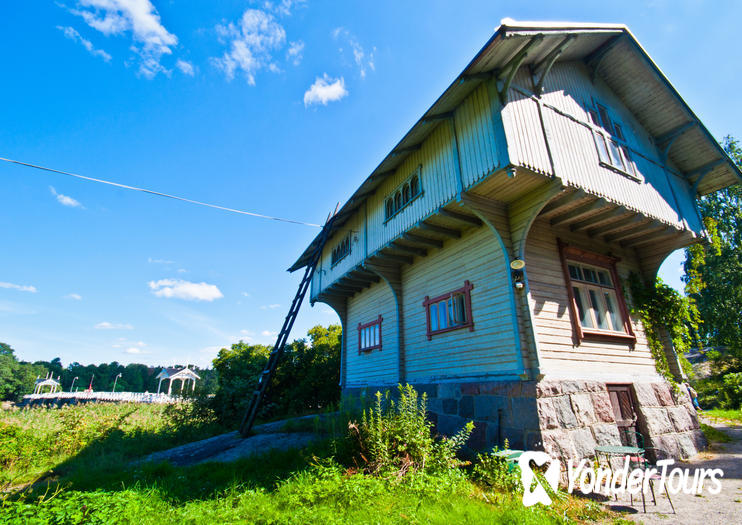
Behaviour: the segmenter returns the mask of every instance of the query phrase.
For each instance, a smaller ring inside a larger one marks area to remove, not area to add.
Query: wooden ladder
[[[249,435],[255,420],[257,413],[268,387],[281,359],[287,341],[299,311],[307,290],[311,283],[313,275],[335,218],[334,214],[326,222],[319,236],[319,242],[306,267],[304,275],[298,289],[274,346],[271,351],[265,367],[259,377],[258,386],[254,391],[248,408],[240,426],[239,432],[244,438]]]

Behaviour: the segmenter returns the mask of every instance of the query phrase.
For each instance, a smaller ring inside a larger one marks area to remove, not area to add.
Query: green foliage
[[[507,456],[501,452],[507,452],[509,446],[506,439],[503,451],[500,451],[496,448],[488,453],[478,454],[472,473],[474,479],[491,488],[502,492],[511,493],[521,490],[520,477],[520,469],[515,463],[507,461]]]
[[[686,293],[696,301],[700,317],[699,335],[703,345],[717,348],[713,361],[715,370],[719,374],[742,371],[742,273],[742,188],[739,184],[712,193],[701,198],[698,203],[708,233],[709,243],[692,246],[686,250]],[[725,150],[738,166],[742,167],[742,150],[737,140],[727,136],[722,143]]]
[[[705,416],[722,420],[724,422],[728,422],[737,425],[742,425],[742,407],[737,409],[717,409],[705,410],[704,413]]]
[[[473,429],[473,423],[469,422],[462,430],[450,438],[435,439],[432,434],[432,424],[427,418],[427,399],[424,393],[421,397],[411,385],[398,386],[399,397],[397,402],[391,399],[388,392],[384,395],[380,392],[376,392],[376,404],[363,414],[360,424],[350,423],[351,436],[356,440],[358,448],[356,453],[357,461],[365,472],[384,475],[392,474],[400,477],[410,472],[442,472],[451,470],[461,464],[455,455],[465,443]]]
[[[658,372],[671,382],[675,381],[668,364],[663,345],[661,331],[666,329],[677,355],[681,355],[690,349],[692,342],[690,330],[696,328],[695,306],[692,300],[685,297],[658,278],[653,286],[647,286],[635,272],[629,275],[628,282],[632,300],[631,313],[641,319]]]
[[[726,443],[732,441],[732,438],[725,432],[709,425],[701,423],[700,427],[703,433],[709,442]]]
[[[286,346],[277,371],[272,380],[258,416],[263,420],[324,411],[336,405],[340,401],[339,372],[341,327],[337,324],[328,327],[316,326],[308,332],[309,341],[298,340]],[[223,425],[234,427],[238,425],[246,410],[252,393],[257,386],[259,375],[266,365],[271,348],[261,345],[251,345],[241,342],[220,351],[213,364],[218,380],[218,386],[214,397],[208,402]]]
[[[44,368],[40,366],[18,361],[15,355],[13,348],[4,343],[0,342],[0,400],[20,401],[24,395],[32,393],[34,386],[35,379],[39,376],[44,376],[47,372]]]

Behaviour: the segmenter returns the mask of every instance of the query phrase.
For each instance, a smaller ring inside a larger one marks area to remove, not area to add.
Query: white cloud
[[[187,270],[182,268],[181,268],[176,271],[179,273],[187,273]]]
[[[28,285],[20,285],[12,283],[6,282],[0,282],[0,288],[11,289],[32,293],[36,293],[37,291],[36,287]]]
[[[58,30],[62,31],[66,38],[79,43],[92,55],[102,58],[105,62],[109,62],[112,58],[110,54],[103,50],[95,48],[91,42],[80,35],[80,33],[73,28],[68,26],[57,26]]]
[[[348,95],[343,77],[335,79],[331,78],[326,74],[321,78],[317,77],[315,81],[311,86],[304,94],[304,103],[305,107],[315,104],[327,105],[328,102],[337,101]]]
[[[167,279],[163,279],[156,281],[151,281],[148,283],[149,287],[157,297],[174,298],[187,300],[212,301],[223,297],[222,293],[216,285],[210,284],[204,282],[198,283],[183,280]]]
[[[290,60],[295,66],[300,64],[303,58],[303,54],[305,46],[303,41],[300,40],[295,42],[290,42],[286,55],[287,60]]]
[[[134,328],[131,324],[125,323],[113,323],[106,321],[98,323],[94,327],[95,329],[102,330],[131,330]]]
[[[277,72],[278,66],[273,62],[272,51],[282,48],[286,39],[286,34],[282,25],[277,22],[272,14],[256,9],[246,9],[237,24],[231,22],[217,25],[216,30],[221,42],[227,44],[229,48],[221,58],[212,58],[212,63],[224,72],[227,79],[232,80],[237,72],[243,72],[249,85],[255,85],[255,74],[263,68],[268,68]]]
[[[282,305],[278,304],[272,304],[268,305],[264,305],[260,306],[260,309],[264,310],[271,309],[275,309],[280,307]]]
[[[50,186],[50,191],[56,198],[59,203],[65,206],[72,207],[82,207],[81,203],[75,199],[71,197],[61,194],[56,191],[54,187]]]
[[[193,65],[189,62],[181,59],[177,59],[175,66],[184,74],[190,76],[194,76],[195,72]]]
[[[279,2],[275,2],[267,1],[263,2],[263,5],[266,10],[274,12],[284,16],[290,16],[293,8],[307,5],[306,4],[306,0],[282,0]]]
[[[135,347],[131,347],[124,350],[124,353],[129,354],[135,355],[139,355],[148,353],[147,351],[143,350],[140,348]]]
[[[247,336],[253,336],[254,334],[255,333],[249,330],[243,329],[241,331],[240,329],[240,334]]]
[[[343,27],[339,27],[332,31],[332,35],[335,40],[341,40],[346,42],[350,48],[353,55],[353,60],[357,67],[361,78],[365,78],[367,69],[375,72],[375,63],[374,59],[375,47],[369,52],[364,49],[353,34]],[[342,54],[345,52],[341,46],[340,53]]]
[[[82,300],[82,296],[76,293],[70,293],[65,296],[65,298],[76,300]]]
[[[245,297],[250,297],[250,294],[247,292],[244,291],[240,293]]]
[[[164,259],[160,259],[148,258],[148,263],[155,264],[162,264],[166,265],[173,264],[176,262],[174,261]]]
[[[276,336],[277,334],[277,332],[267,331],[269,330],[265,330],[261,332],[262,337],[263,336],[268,337]]]
[[[72,13],[81,17],[91,27],[106,35],[121,35],[127,32],[131,33],[133,43],[130,49],[140,57],[139,73],[147,78],[151,78],[161,72],[169,74],[168,70],[161,65],[160,61],[163,55],[170,55],[178,42],[177,37],[171,33],[162,25],[160,17],[150,0],[78,0],[76,8],[70,9]]]

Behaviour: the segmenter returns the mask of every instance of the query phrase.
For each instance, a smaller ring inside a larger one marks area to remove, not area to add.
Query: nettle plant
[[[374,474],[403,476],[409,472],[420,472],[437,473],[453,469],[463,464],[456,456],[469,437],[474,427],[473,422],[469,422],[460,431],[450,438],[433,435],[433,424],[427,418],[427,397],[425,393],[420,396],[412,385],[398,385],[399,398],[395,401],[388,393],[376,392],[376,403],[369,410],[364,410],[360,423],[353,422],[349,424],[350,433],[357,448],[355,456],[356,463],[366,472]]]

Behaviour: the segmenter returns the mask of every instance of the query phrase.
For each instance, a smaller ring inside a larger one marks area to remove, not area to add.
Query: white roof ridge
[[[500,20],[500,27],[517,28],[530,28],[557,29],[571,28],[578,29],[588,29],[592,28],[597,29],[628,29],[627,25],[619,23],[580,22],[562,21],[551,21],[547,20],[537,21],[527,21],[517,20],[507,17]]]

